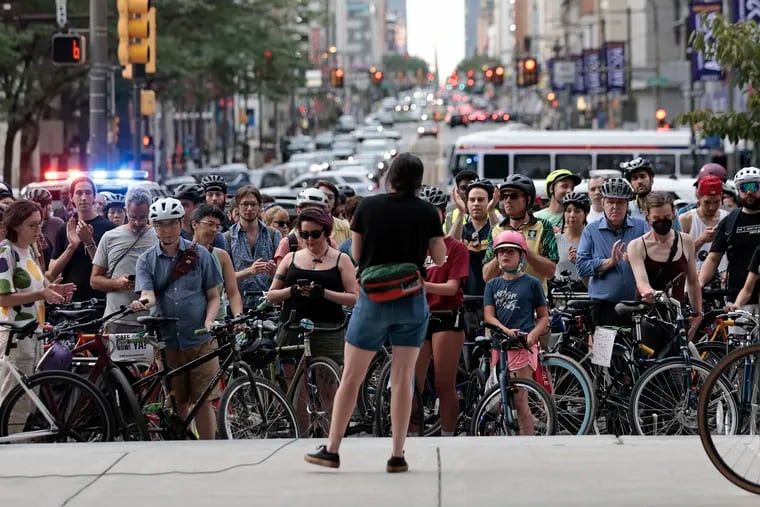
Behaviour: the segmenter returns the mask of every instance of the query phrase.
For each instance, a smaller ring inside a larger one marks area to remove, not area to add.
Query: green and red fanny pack
[[[360,284],[371,301],[378,302],[391,301],[420,293],[423,288],[423,279],[417,266],[412,263],[402,263],[398,264],[385,264],[368,267],[362,270],[359,279]]]

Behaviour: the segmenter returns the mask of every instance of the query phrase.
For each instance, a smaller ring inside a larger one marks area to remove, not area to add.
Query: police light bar
[[[52,181],[59,180],[72,180],[85,175],[84,171],[78,170],[70,170],[66,171],[46,171],[44,174],[44,179]]]

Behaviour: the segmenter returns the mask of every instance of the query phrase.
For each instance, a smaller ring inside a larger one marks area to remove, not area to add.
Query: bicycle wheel
[[[113,411],[116,424],[116,432],[125,441],[131,441],[150,440],[150,434],[138,400],[128,380],[122,371],[115,367],[105,370],[102,378],[105,382],[104,391]]]
[[[557,435],[585,435],[591,431],[596,412],[596,402],[591,379],[579,363],[560,354],[544,354],[541,361],[543,365],[547,367],[550,377],[552,390],[551,394],[557,410]]]
[[[651,436],[660,435],[692,435],[698,432],[697,408],[698,396],[710,371],[709,365],[692,360],[689,366],[682,360],[667,362],[653,366],[642,375],[634,386],[631,395],[629,419],[635,434]],[[730,432],[734,432],[738,417],[738,410],[729,385],[722,381],[715,385],[718,389],[709,396],[717,402],[712,413],[713,418],[719,405],[723,415],[719,424],[727,424]]]
[[[720,342],[714,341],[712,342],[704,341],[699,343],[695,343],[696,350],[699,352],[701,360],[713,366],[717,365],[730,350],[725,342]]]
[[[514,410],[514,421],[512,427],[507,421],[501,395],[500,385],[496,384],[486,391],[474,413],[470,434],[474,436],[511,436],[519,433],[519,409]],[[514,399],[521,395],[527,396],[531,414],[533,428],[532,435],[541,436],[553,435],[556,429],[557,419],[556,409],[549,395],[542,386],[530,379],[520,378],[510,379],[510,388]]]
[[[28,377],[27,387],[33,391],[50,414],[57,428],[57,434],[32,439],[34,443],[68,442],[92,442],[113,440],[114,425],[110,412],[109,404],[104,395],[89,381],[75,374],[65,371],[50,370],[38,373]],[[0,437],[26,432],[50,430],[50,425],[27,393],[20,385],[16,385],[8,394],[0,406]]]
[[[366,420],[372,420],[374,416],[374,405],[375,397],[379,384],[379,378],[384,366],[391,358],[388,354],[381,351],[374,357],[369,366],[367,373],[359,391],[357,406],[360,412]]]
[[[295,438],[300,434],[295,410],[280,389],[268,381],[259,377],[255,377],[256,390],[258,397],[254,394],[248,376],[235,378],[223,391],[217,414],[217,425],[220,436],[225,439]]]
[[[760,494],[760,432],[757,409],[760,404],[760,343],[731,352],[715,367],[705,381],[699,401],[698,422],[699,433],[702,444],[710,460],[720,473],[735,485],[749,492]],[[741,401],[739,428],[740,435],[733,435],[727,431],[715,431],[722,429],[714,423],[721,414],[719,408],[731,402],[735,403],[737,399]],[[734,394],[730,396],[731,401],[715,397],[713,392],[716,386],[727,382],[734,388]]]
[[[300,437],[327,438],[329,431],[334,398],[341,380],[341,370],[339,365],[332,359],[325,357],[317,357],[310,360],[308,368],[300,369],[292,381],[293,388],[290,400],[296,411],[302,433]]]

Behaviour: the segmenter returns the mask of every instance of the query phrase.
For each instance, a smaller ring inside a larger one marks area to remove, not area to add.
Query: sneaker
[[[399,473],[408,471],[408,465],[406,461],[404,456],[398,457],[392,456],[388,461],[386,467],[386,471],[389,473]]]
[[[304,460],[308,463],[331,468],[340,468],[340,461],[339,454],[328,452],[326,446],[322,444],[322,446],[317,447],[317,452],[313,453],[309,453],[304,456]]]

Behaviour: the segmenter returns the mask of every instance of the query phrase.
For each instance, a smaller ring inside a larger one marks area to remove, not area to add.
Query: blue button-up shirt
[[[194,331],[205,326],[207,302],[206,290],[216,288],[223,280],[208,251],[205,247],[196,247],[197,258],[188,273],[173,281],[157,298],[157,304],[150,309],[150,314],[180,318],[175,322],[170,322],[161,328],[161,334],[168,348],[184,350],[195,347],[209,340],[210,335],[195,336]],[[158,244],[141,254],[137,261],[135,287],[136,291],[156,291],[161,289],[169,278],[176,261],[189,246],[190,242],[181,238],[177,255],[173,257],[166,255]]]
[[[636,295],[636,286],[634,276],[630,265],[623,259],[619,260],[611,270],[600,273],[599,268],[606,258],[611,258],[612,246],[616,241],[621,240],[627,246],[632,240],[637,238],[649,231],[649,225],[644,221],[638,218],[628,216],[622,229],[617,232],[610,227],[605,216],[585,226],[577,251],[576,266],[580,277],[589,277],[589,296],[593,299],[597,299],[615,303],[625,300],[633,300]]]
[[[255,244],[252,250],[246,231],[236,223],[229,230],[231,243],[229,247],[234,268],[236,272],[246,269],[259,259],[266,261],[273,260],[274,254],[281,239],[281,233],[277,230],[268,228],[263,221],[259,220],[259,229],[258,238],[254,238]],[[259,274],[241,279],[238,284],[241,293],[267,291],[271,284],[272,278],[266,273]]]

